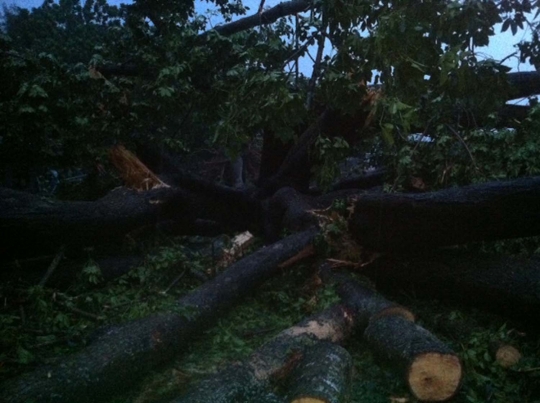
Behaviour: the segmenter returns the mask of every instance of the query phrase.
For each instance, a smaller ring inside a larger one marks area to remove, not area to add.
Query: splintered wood
[[[416,357],[410,366],[407,380],[412,393],[420,400],[425,401],[444,401],[454,396],[460,385],[462,376],[462,367],[459,359],[455,354],[426,353]]]
[[[254,237],[248,230],[232,238],[232,247],[223,250],[223,255],[217,265],[218,267],[223,268],[228,266],[236,261],[243,256],[245,251],[254,241]]]
[[[132,153],[123,146],[121,145],[115,145],[110,152],[110,159],[119,172],[124,182],[126,187],[139,191],[143,191],[163,187],[170,187],[162,181],[149,169]]]

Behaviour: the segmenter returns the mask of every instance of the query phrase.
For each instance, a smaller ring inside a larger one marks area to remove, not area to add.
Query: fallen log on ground
[[[381,290],[395,291],[400,289],[413,290],[415,295],[450,300],[482,308],[521,322],[528,327],[540,328],[540,321],[538,313],[540,309],[540,260],[501,255],[493,255],[455,251],[442,251],[421,256],[404,258],[383,258],[364,268],[363,273],[371,278]]]
[[[133,386],[152,370],[169,361],[205,328],[210,327],[220,315],[278,271],[279,264],[300,252],[313,241],[316,231],[312,230],[292,235],[279,242],[261,249],[232,265],[223,273],[177,301],[173,311],[154,315],[124,324],[111,329],[86,348],[51,367],[44,367],[7,382],[0,387],[0,402],[19,403],[30,401],[49,402],[102,402]]]
[[[116,189],[103,198],[92,202],[76,201],[72,202],[47,199],[33,194],[0,188],[0,233],[5,234],[4,240],[0,246],[0,255],[6,258],[17,256],[32,256],[54,252],[63,244],[66,248],[113,242],[123,239],[128,233],[144,226],[153,226],[161,219],[184,217],[189,217],[191,206],[189,194],[179,189],[163,188],[140,193],[122,188]]]
[[[332,268],[330,263],[325,262],[319,267],[319,275],[323,281],[334,285],[343,303],[347,305],[352,311],[354,316],[356,329],[361,332],[366,329],[370,321],[386,316],[400,316],[407,320],[414,322],[415,318],[414,314],[406,308],[390,301],[386,299],[367,285],[362,284],[347,273],[339,272]]]
[[[354,212],[349,222],[349,230],[361,245],[380,251],[406,252],[431,250],[437,247],[468,243],[485,240],[493,240],[540,235],[540,177],[533,177],[497,182],[491,182],[421,194],[360,194],[354,204]]]
[[[172,403],[215,402],[233,402],[241,394],[267,387],[270,381],[277,380],[287,377],[304,356],[307,348],[316,345],[322,341],[336,342],[342,342],[350,333],[354,324],[348,309],[340,305],[336,305],[328,309],[302,321],[294,326],[283,331],[259,348],[244,363],[232,365],[217,374],[206,379],[197,384],[182,397],[175,399]]]
[[[292,403],[343,403],[349,401],[350,385],[351,387],[353,365],[352,358],[348,351],[336,344],[328,343],[320,343],[307,350],[301,362],[294,370],[287,382],[291,385],[287,394],[288,400]]]
[[[404,375],[410,390],[417,399],[431,402],[448,400],[456,394],[460,386],[463,374],[461,362],[455,353],[428,331],[414,323],[399,316],[386,316],[370,322],[364,334],[366,340],[377,356],[388,362],[399,369]]]

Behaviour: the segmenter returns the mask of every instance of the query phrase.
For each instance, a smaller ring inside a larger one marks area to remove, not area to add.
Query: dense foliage
[[[502,30],[524,28],[531,13],[536,11],[536,1],[357,1],[351,2],[315,1],[306,12],[280,19],[276,23],[224,36],[210,29],[208,18],[191,2],[155,2],[137,1],[130,5],[110,6],[103,0],[47,2],[32,10],[5,7],[1,39],[1,127],[0,168],[4,174],[23,182],[50,169],[84,167],[87,171],[112,143],[156,143],[179,152],[208,147],[224,146],[234,156],[262,130],[269,130],[284,141],[294,138],[296,130],[314,119],[322,104],[353,114],[359,111],[365,91],[361,83],[374,81],[383,85],[384,96],[377,98],[375,130],[358,132],[366,152],[373,147],[393,162],[400,184],[410,175],[422,176],[432,187],[448,183],[448,170],[464,172],[458,183],[484,166],[479,156],[464,161],[465,143],[479,139],[470,122],[496,123],[488,119],[509,97],[505,76],[508,69],[497,60],[482,60],[474,49],[488,44],[497,23],[502,23]],[[337,171],[329,163],[348,154],[352,146],[321,137],[317,144],[323,156],[318,177],[323,183]],[[216,2],[212,6],[225,22],[256,10],[248,10],[239,2]],[[537,34],[534,29],[532,42],[520,44],[521,58],[536,61]],[[426,154],[408,136],[421,131],[436,141]],[[311,78],[297,67],[308,63],[318,45],[319,50]],[[522,172],[534,173],[537,165]]]
[[[124,143],[130,148],[150,144],[187,156],[204,149],[224,149],[232,158],[267,131],[285,142],[293,140],[328,107],[353,116],[368,107],[374,118],[370,127],[358,127],[354,140],[341,139],[339,124],[313,142],[314,177],[324,188],[340,173],[337,163],[357,151],[366,167],[384,165],[390,170],[386,189],[430,190],[451,185],[540,174],[540,108],[533,105],[527,118],[511,128],[498,129],[498,110],[512,96],[506,78],[508,69],[501,61],[481,58],[476,49],[487,44],[496,31],[531,29],[532,38],[519,44],[518,58],[540,64],[540,23],[536,22],[540,1],[516,0],[380,0],[307,0],[303,12],[284,17],[271,24],[260,23],[230,35],[211,28],[210,17],[217,14],[224,24],[258,12],[237,1],[209,0],[201,5],[192,1],[138,0],[129,5],[111,6],[104,0],[47,0],[37,9],[4,8],[0,38],[0,185],[28,189],[38,178],[39,191],[52,190],[44,176],[55,169],[65,179],[76,171],[86,173],[101,169],[111,144]],[[175,299],[199,285],[216,268],[208,251],[197,255],[184,239],[166,240],[142,249],[147,260],[129,273],[105,284],[90,249],[79,280],[63,291],[16,281],[1,284],[0,294],[13,302],[0,316],[0,378],[10,377],[91,342],[92,332],[102,324],[112,325],[169,308]],[[206,334],[176,366],[183,369],[160,374],[143,386],[139,403],[177,395],[192,380],[208,374],[224,363],[247,355],[271,335],[337,300],[335,294],[305,280],[309,271],[302,267],[284,273]],[[502,318],[486,318],[474,310],[462,311],[438,303],[429,307],[414,298],[401,296],[403,303],[422,313],[428,325],[456,349],[465,363],[467,378],[457,401],[524,401],[538,396],[538,342],[507,328]],[[406,395],[395,375],[378,368],[362,343],[355,340],[350,347],[363,382],[355,382],[353,394],[358,401],[388,401],[389,392]],[[526,359],[511,372],[495,366],[486,346],[493,335],[519,346]],[[336,243],[343,246],[344,220],[332,222]],[[378,93],[369,104],[362,102],[368,91],[364,83],[373,83]],[[474,321],[468,334],[455,335],[466,321]],[[199,13],[204,7],[212,7],[212,13]],[[537,240],[527,250],[537,250]]]

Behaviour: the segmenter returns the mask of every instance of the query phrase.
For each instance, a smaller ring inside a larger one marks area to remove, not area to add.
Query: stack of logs
[[[257,401],[280,402],[281,398],[267,391],[270,384],[285,384],[287,401],[295,403],[335,403],[348,401],[353,368],[351,356],[341,345],[351,333],[361,334],[376,356],[402,373],[411,392],[418,400],[432,402],[444,401],[453,397],[459,389],[463,374],[461,361],[453,351],[431,333],[415,323],[415,315],[407,309],[387,300],[367,286],[361,284],[349,275],[335,271],[327,262],[320,266],[319,277],[326,283],[335,285],[342,302],[287,329],[257,350],[246,361],[231,366],[198,384],[184,395],[170,403],[244,401],[257,395]]]

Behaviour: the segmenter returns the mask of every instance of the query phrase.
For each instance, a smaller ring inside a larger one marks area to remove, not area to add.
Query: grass
[[[92,261],[87,262],[76,285],[62,291],[34,286],[19,280],[4,281],[0,287],[3,304],[0,314],[0,379],[7,379],[41,364],[54,362],[63,356],[84,347],[100,329],[170,308],[175,300],[200,285],[201,281],[188,274],[189,269],[205,274],[213,264],[205,242],[195,245],[184,238],[148,246],[145,263],[127,274],[106,284],[101,284],[99,271]],[[170,366],[150,375],[136,390],[113,401],[144,403],[165,401],[177,396],[203,378],[218,371],[229,363],[241,360],[280,331],[296,323],[306,316],[323,309],[339,300],[332,289],[322,287],[313,280],[312,267],[308,264],[301,264],[285,270],[277,277],[269,281],[199,337]],[[540,342],[538,334],[523,334],[519,324],[508,323],[506,319],[465,307],[432,300],[421,300],[409,295],[397,293],[388,297],[408,307],[417,314],[420,323],[452,347],[461,358],[465,369],[465,376],[461,390],[452,402],[540,402]],[[354,360],[354,372],[350,402],[414,402],[399,373],[379,364],[359,335],[354,335],[345,345]],[[516,367],[506,370],[495,362],[490,347],[494,340],[512,344],[524,355]],[[71,307],[105,318],[99,322],[77,314]],[[182,273],[182,278],[166,292],[162,293]]]

